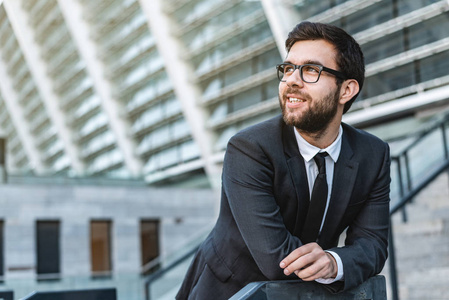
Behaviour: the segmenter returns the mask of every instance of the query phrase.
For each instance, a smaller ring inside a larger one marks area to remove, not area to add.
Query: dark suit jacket
[[[221,209],[216,225],[197,253],[176,299],[227,299],[250,282],[257,281],[293,279],[298,277],[284,275],[278,263],[291,252],[302,245],[299,237],[307,211],[309,196],[304,160],[300,154],[292,127],[286,125],[281,116],[272,119],[241,131],[229,141],[223,167]],[[334,170],[332,193],[326,219],[318,242],[322,248],[334,251],[341,257],[344,271],[344,281],[331,284],[328,288],[336,292],[354,287],[381,271],[387,257],[387,242],[389,223],[390,158],[388,145],[376,137],[343,123],[343,132],[341,152]],[[348,227],[345,247],[336,248],[339,235]]]

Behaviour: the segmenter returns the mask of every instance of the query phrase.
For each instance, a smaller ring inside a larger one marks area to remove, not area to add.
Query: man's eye
[[[284,73],[293,73],[294,72],[294,68],[290,66],[286,66],[284,69]]]
[[[304,68],[303,66],[303,71],[309,73],[319,73],[319,69],[317,67],[313,66],[305,66]]]

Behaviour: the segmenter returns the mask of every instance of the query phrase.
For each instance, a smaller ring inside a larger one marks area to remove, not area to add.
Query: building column
[[[65,152],[70,160],[70,165],[77,175],[83,175],[85,168],[84,164],[80,158],[78,146],[74,143],[73,133],[67,125],[66,117],[58,105],[58,97],[53,90],[54,85],[52,79],[46,74],[46,64],[39,55],[41,52],[40,46],[34,41],[33,30],[29,25],[27,13],[21,8],[21,1],[12,0],[14,1],[4,1],[4,6],[12,27],[29,69],[48,114],[49,119],[54,125],[56,129],[58,138],[63,142]]]
[[[24,150],[28,158],[31,168],[37,175],[41,175],[45,173],[45,167],[39,150],[36,148],[33,135],[28,131],[29,127],[25,118],[23,110],[19,103],[19,98],[14,88],[9,76],[6,71],[7,67],[0,58],[0,90],[3,97],[3,100],[8,111],[10,118],[17,133],[19,139],[24,148]]]
[[[89,38],[89,24],[84,20],[82,12],[82,5],[76,0],[58,0],[58,3],[67,25],[68,29],[71,34],[80,55],[86,64],[86,70],[93,81],[93,86],[101,101],[102,108],[108,117],[110,127],[116,139],[117,145],[123,155],[125,166],[132,176],[137,177],[141,175],[143,164],[134,152],[137,146],[130,134],[130,124],[120,115],[125,109],[118,99],[114,99],[113,92],[113,84],[105,77],[105,66],[98,58],[98,48],[94,42]]]
[[[267,19],[276,42],[278,50],[282,58],[286,58],[287,54],[285,47],[285,41],[289,33],[301,20],[299,13],[296,13],[294,7],[286,1],[274,0],[261,0],[262,5]]]
[[[150,29],[156,41],[157,48],[165,63],[166,70],[170,79],[174,86],[174,90],[178,100],[181,104],[184,115],[192,131],[192,135],[194,140],[200,149],[206,173],[213,188],[220,188],[220,182],[221,166],[219,166],[213,158],[213,133],[206,129],[207,117],[207,112],[197,104],[202,96],[199,88],[191,79],[194,72],[189,63],[182,59],[185,47],[179,39],[172,35],[170,29],[176,26],[167,14],[163,10],[163,0],[139,0],[143,11],[146,16]]]

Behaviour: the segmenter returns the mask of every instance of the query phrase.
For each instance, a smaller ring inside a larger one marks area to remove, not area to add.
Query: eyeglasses
[[[311,64],[297,65],[286,63],[276,65],[278,79],[282,82],[286,82],[287,78],[292,75],[297,68],[299,70],[300,76],[302,80],[307,83],[316,83],[319,79],[322,71],[325,71],[337,77],[342,79],[346,79],[346,76],[342,73],[338,71],[322,66],[323,65]]]

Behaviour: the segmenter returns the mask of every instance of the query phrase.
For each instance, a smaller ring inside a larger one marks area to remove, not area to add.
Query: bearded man
[[[221,208],[217,223],[196,254],[176,299],[227,299],[249,283],[256,281],[298,279],[318,282],[337,292],[353,288],[381,271],[387,258],[387,241],[389,225],[390,158],[388,145],[372,135],[342,123],[342,115],[346,113],[359,93],[364,81],[364,63],[362,51],[356,41],[342,29],[327,24],[302,22],[290,32],[286,41],[287,56],[284,62],[276,66],[279,80],[279,99],[282,115],[243,130],[229,140],[223,167]],[[339,236],[346,230],[345,246],[338,247]]]

